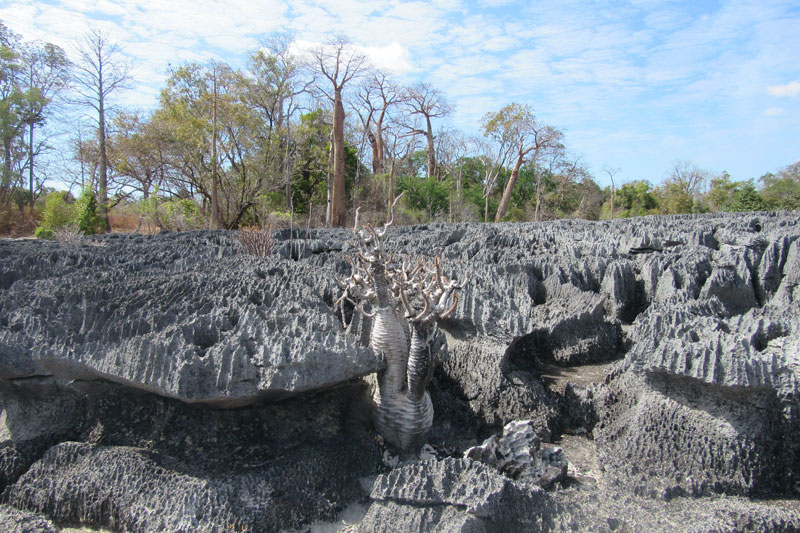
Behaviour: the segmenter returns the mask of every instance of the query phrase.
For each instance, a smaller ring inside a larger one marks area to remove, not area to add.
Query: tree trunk
[[[341,88],[336,88],[334,101],[333,130],[334,145],[333,186],[331,205],[331,226],[346,226],[345,177],[344,131],[344,110],[341,92]]]
[[[541,175],[539,174],[536,178],[536,194],[535,215],[534,220],[538,222],[540,219],[540,214],[541,192]]]
[[[99,216],[104,230],[107,231],[110,229],[108,218],[108,190],[107,167],[106,135],[105,128],[105,117],[103,87],[102,75],[100,77],[98,92],[99,123],[98,132],[98,138],[100,155],[98,183],[99,209]]]
[[[385,104],[376,122],[376,131],[374,135],[375,142],[373,148],[373,170],[376,174],[385,172],[384,150],[385,152],[382,135],[382,125],[385,112]]]
[[[495,222],[499,222],[505,216],[515,183],[517,180],[524,156],[524,152],[519,152],[517,159],[505,188],[504,192],[495,217]]]
[[[212,180],[211,203],[211,225],[212,229],[217,229],[220,227],[219,214],[219,210],[217,156],[217,92],[216,67],[214,66],[213,79],[212,124]]]
[[[32,120],[29,125],[29,143],[28,147],[29,157],[29,192],[30,194],[29,201],[31,209],[33,209],[35,204],[34,191],[34,153],[33,144],[34,124]]]
[[[332,172],[334,156],[334,129],[331,128],[329,143],[330,148],[327,169],[327,187],[326,210],[326,218],[325,220],[326,226],[331,226],[332,222],[332,210],[333,188],[333,176]]]
[[[615,188],[613,180],[612,178],[611,196],[611,200],[610,219],[614,219],[614,209],[615,189]]]
[[[378,142],[375,136],[371,130],[367,127],[367,136],[370,143],[372,154],[372,160],[373,174],[378,174],[382,172],[381,167],[381,162],[379,159]]]
[[[427,176],[430,178],[435,176],[436,172],[436,167],[434,143],[434,139],[430,117],[426,117],[427,129],[426,133],[427,145]]]

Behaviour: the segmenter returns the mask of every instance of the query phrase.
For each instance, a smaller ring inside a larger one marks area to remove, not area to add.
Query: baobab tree
[[[488,113],[484,120],[484,135],[503,141],[510,151],[508,159],[515,162],[508,180],[495,217],[495,222],[499,222],[506,214],[513,190],[523,163],[529,162],[535,166],[537,159],[546,151],[553,151],[562,146],[561,141],[563,134],[552,127],[538,123],[530,106],[513,103],[506,106],[496,113]],[[537,176],[537,196],[536,217],[537,221],[539,212],[541,177]]]
[[[438,90],[426,83],[418,83],[408,88],[405,92],[404,102],[411,117],[421,120],[422,124],[409,124],[408,127],[411,133],[425,136],[427,144],[426,149],[427,163],[426,168],[427,176],[440,178],[437,173],[436,164],[436,155],[432,119],[445,117],[451,114],[453,110],[452,106],[448,104],[443,94]]]
[[[344,226],[346,222],[345,171],[344,123],[345,117],[342,94],[345,85],[362,73],[366,66],[366,57],[357,51],[345,36],[340,35],[333,38],[325,44],[314,49],[311,53],[315,66],[328,85],[318,84],[317,88],[333,102],[333,117],[332,138],[333,168],[332,182],[327,218],[328,224],[334,226]]]
[[[97,113],[97,135],[99,155],[98,178],[98,201],[99,213],[105,227],[108,228],[108,175],[107,134],[106,128],[109,99],[113,93],[128,88],[130,80],[129,65],[121,56],[122,52],[118,45],[110,41],[106,35],[97,30],[92,30],[78,46],[78,60],[75,66],[74,86],[77,97],[76,102],[92,109]]]
[[[386,151],[384,135],[385,124],[390,108],[403,101],[403,95],[400,89],[392,80],[386,71],[374,70],[362,86],[356,98],[355,109],[360,118],[371,146],[373,174],[385,173],[385,163]]]

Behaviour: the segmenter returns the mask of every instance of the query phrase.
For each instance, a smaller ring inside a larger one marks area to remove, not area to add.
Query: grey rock
[[[48,519],[40,515],[26,511],[19,510],[4,504],[0,504],[0,530],[8,532],[27,533],[56,533],[61,530]]]
[[[553,507],[547,494],[537,487],[518,484],[490,467],[467,459],[448,459],[440,461],[425,461],[397,469],[376,479],[369,497],[374,501],[357,531],[371,531],[376,527],[384,531],[407,531],[422,523],[424,530],[467,531],[487,531],[493,527],[505,531],[520,530],[543,531]],[[393,518],[381,527],[382,520],[390,513]]]
[[[797,495],[800,491],[800,295],[800,220],[796,213],[694,215],[591,222],[569,220],[535,224],[431,225],[391,229],[385,243],[389,252],[444,257],[446,275],[472,278],[436,341],[445,356],[429,390],[435,413],[430,442],[438,459],[383,465],[381,446],[371,438],[366,387],[357,379],[382,368],[367,344],[370,321],[357,319],[346,329],[331,309],[338,292],[334,279],[345,275],[348,230],[281,231],[273,258],[256,259],[242,254],[231,232],[101,237],[106,246],[63,248],[51,243],[0,241],[0,480],[3,485],[0,529],[34,521],[132,531],[192,529],[225,530],[230,520],[253,531],[307,528],[317,520],[333,520],[348,504],[370,500],[359,531],[577,531],[796,531],[800,525]],[[572,472],[549,493],[523,479],[513,480],[487,465],[455,458],[514,420],[529,420],[535,434],[563,449],[550,458],[570,461]],[[584,439],[583,451],[568,447],[571,438]],[[594,456],[578,467],[588,449]]]
[[[464,452],[464,458],[479,461],[492,466],[512,478],[547,489],[556,483],[564,480],[567,473],[568,463],[560,447],[542,446],[543,438],[537,432],[531,421],[515,421],[505,425],[501,435],[494,435],[485,441],[482,445],[473,447]]]
[[[4,281],[0,339],[0,379],[13,379],[46,374],[65,380],[107,379],[180,400],[232,407],[328,387],[375,371],[380,367],[372,351],[344,332],[331,306],[336,292],[334,260],[322,266],[275,257],[255,258],[242,254],[230,232],[116,237],[106,247],[61,248],[45,241],[0,243],[0,247],[13,248],[0,253],[0,275]]]

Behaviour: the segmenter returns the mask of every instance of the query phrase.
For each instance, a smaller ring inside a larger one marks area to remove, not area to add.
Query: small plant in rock
[[[275,246],[275,242],[272,225],[267,225],[261,228],[254,226],[240,228],[237,235],[239,243],[246,254],[261,257],[265,257],[269,255],[273,252]]]
[[[54,231],[54,238],[61,246],[68,247],[76,246],[82,244],[83,238],[83,233],[79,228],[79,227],[73,224],[69,224],[59,228]]]

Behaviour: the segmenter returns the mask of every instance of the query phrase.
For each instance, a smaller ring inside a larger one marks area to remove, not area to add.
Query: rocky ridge
[[[151,236],[108,235],[96,246],[61,247],[57,243],[2,241],[0,247],[0,527],[6,530],[55,531],[68,526],[99,527],[117,531],[244,530],[251,531],[300,530],[333,519],[352,502],[366,502],[366,512],[353,527],[360,531],[676,530],[681,531],[790,531],[800,529],[800,422],[798,418],[800,233],[797,214],[757,213],[655,217],[607,222],[561,221],[535,224],[433,225],[390,229],[385,245],[396,254],[443,256],[447,272],[472,279],[437,338],[441,362],[430,391],[436,413],[430,440],[434,457],[390,461],[369,424],[368,377],[382,367],[367,343],[370,320],[355,320],[345,329],[333,309],[338,278],[346,274],[347,230],[281,231],[273,257],[255,258],[243,254],[231,232],[195,232]],[[514,457],[536,458],[540,446],[556,449],[571,463],[565,478],[546,490],[512,463]],[[463,457],[465,451],[501,434],[506,425],[523,425],[529,442],[498,464]]]

